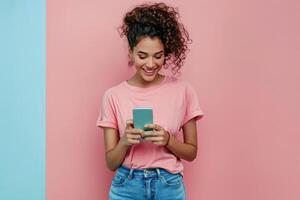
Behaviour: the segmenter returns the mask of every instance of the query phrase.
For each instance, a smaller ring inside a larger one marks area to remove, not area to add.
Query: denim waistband
[[[118,172],[123,174],[129,177],[130,178],[132,178],[132,176],[152,177],[159,177],[164,174],[170,174],[167,170],[160,168],[155,168],[139,169],[135,169],[126,167],[122,165],[118,168]]]

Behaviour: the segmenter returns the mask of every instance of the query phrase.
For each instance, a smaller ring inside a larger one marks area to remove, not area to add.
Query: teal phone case
[[[154,130],[151,128],[144,128],[145,124],[153,124],[153,112],[152,108],[148,107],[138,107],[133,109],[133,114],[134,128],[144,129],[142,130],[147,131]]]

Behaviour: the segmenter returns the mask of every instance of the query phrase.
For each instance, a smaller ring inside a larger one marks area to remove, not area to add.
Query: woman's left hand
[[[156,124],[147,124],[146,123],[145,128],[153,128],[153,130],[151,131],[145,131],[144,134],[144,140],[149,141],[157,145],[163,146],[167,146],[171,136],[169,132],[168,132],[162,127]]]

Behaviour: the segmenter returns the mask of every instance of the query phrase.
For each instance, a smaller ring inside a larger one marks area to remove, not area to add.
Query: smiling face
[[[134,65],[137,71],[134,77],[135,81],[145,85],[155,81],[155,80],[159,79],[159,75],[158,73],[162,67],[163,66],[165,57],[164,56],[164,46],[160,39],[157,37],[152,38],[148,37],[145,37],[139,41],[137,45],[133,48],[133,51],[130,51],[130,55]]]

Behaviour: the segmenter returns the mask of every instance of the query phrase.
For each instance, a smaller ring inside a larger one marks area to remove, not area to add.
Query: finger
[[[158,145],[163,145],[163,142],[159,141],[154,141],[153,144]]]
[[[147,137],[155,135],[153,131],[144,131],[144,137]]]
[[[139,135],[143,137],[144,133],[145,132],[141,129],[136,129],[132,128],[134,129],[130,129],[125,132],[128,134],[130,134]]]
[[[158,136],[162,136],[166,134],[162,131],[153,131],[153,135]]]
[[[133,120],[132,119],[128,119],[127,121],[126,119],[126,129],[133,129]]]
[[[154,136],[161,136],[165,135],[164,132],[160,131],[154,131],[156,130],[152,131],[145,131],[144,133],[145,137]]]
[[[145,140],[154,142],[159,141],[163,141],[164,138],[162,137],[145,137]]]
[[[145,132],[141,129],[137,129],[133,128],[125,131],[130,134],[139,134],[143,132]]]
[[[136,129],[134,128],[130,130],[132,131],[131,132],[135,134],[141,134],[139,135],[144,134],[144,130],[140,129]]]
[[[145,128],[153,128],[153,129],[158,131],[162,130],[162,127],[156,124],[145,124]]]
[[[164,129],[159,125],[155,124],[153,125],[155,125],[154,128],[155,130],[160,131]]]
[[[140,140],[132,139],[128,139],[128,142],[131,144],[139,144],[140,142]]]
[[[141,135],[137,134],[129,134],[128,133],[127,138],[132,139],[140,139],[141,137]]]

